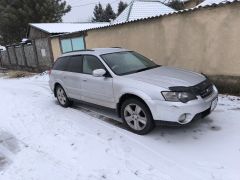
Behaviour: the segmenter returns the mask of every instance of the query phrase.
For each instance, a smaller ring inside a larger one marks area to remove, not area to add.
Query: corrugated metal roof
[[[149,19],[158,18],[171,15],[175,14],[179,14],[189,12],[195,11],[206,8],[213,7],[223,6],[224,5],[234,3],[240,3],[240,0],[229,0],[222,2],[218,3],[214,3],[210,5],[198,6],[188,9],[187,9],[176,11],[172,13],[164,14],[148,17],[143,18],[134,20],[132,20],[125,22],[120,22],[108,25],[109,26],[104,26],[107,27],[115,26],[119,25],[135,22]],[[86,30],[90,30],[103,28],[105,27],[97,27],[98,28],[92,28]]]
[[[131,21],[139,19],[151,17],[156,16],[169,14],[177,11],[165,5],[159,0],[133,0],[123,12],[114,20],[114,24],[122,23],[124,22]]]
[[[199,5],[193,8],[177,11],[176,11],[172,13],[157,15],[149,17],[145,17],[140,19],[126,21],[124,22],[120,22],[99,27],[94,27],[83,30],[84,31],[98,29],[104,28],[111,27],[119,25],[121,25],[129,23],[141,21],[151,19],[158,18],[175,14],[179,14],[184,13],[195,11],[206,8],[211,7],[215,7],[222,6],[227,4],[236,3],[240,3],[240,0],[228,0],[223,2],[217,3],[215,1],[215,3],[208,5],[208,4],[203,6],[199,6]],[[81,31],[76,31],[76,33],[79,32]],[[71,33],[67,33],[65,34],[69,34]]]
[[[198,7],[202,7],[206,6],[217,5],[223,3],[229,2],[233,2],[235,0],[206,0],[204,1],[197,6]]]
[[[70,33],[79,31],[83,31],[88,29],[107,26],[110,24],[108,23],[30,23],[29,25],[36,28],[51,34],[64,33]]]

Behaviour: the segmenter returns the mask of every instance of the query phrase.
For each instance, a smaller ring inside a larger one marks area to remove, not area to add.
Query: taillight
[[[48,72],[49,75],[51,75],[51,68]]]

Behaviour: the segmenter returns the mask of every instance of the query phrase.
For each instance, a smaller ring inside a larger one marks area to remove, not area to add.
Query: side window
[[[83,73],[88,74],[92,74],[93,70],[98,69],[105,69],[104,65],[102,63],[98,58],[94,56],[86,55],[85,57],[84,55],[83,62]]]
[[[82,73],[82,64],[83,56],[74,56],[70,57],[69,61],[68,70],[69,72]]]
[[[69,61],[69,57],[62,57],[58,59],[55,63],[53,67],[53,70],[66,71],[66,70],[68,66]]]

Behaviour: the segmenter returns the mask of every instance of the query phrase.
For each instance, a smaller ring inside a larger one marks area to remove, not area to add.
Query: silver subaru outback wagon
[[[82,101],[114,109],[123,120],[124,124],[133,132],[139,134],[146,134],[152,130],[157,122],[165,122],[177,124],[186,124],[195,119],[203,118],[208,115],[216,108],[218,99],[218,90],[210,80],[204,75],[181,69],[157,65],[152,61],[136,52],[120,48],[98,48],[64,54],[56,61],[51,71],[49,84],[60,105],[64,107],[70,106],[74,100]]]

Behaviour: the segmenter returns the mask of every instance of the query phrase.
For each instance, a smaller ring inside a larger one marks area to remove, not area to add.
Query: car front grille
[[[213,93],[213,85],[208,79],[196,85],[191,88],[192,89],[192,93],[193,91],[196,95],[200,95],[203,98],[205,98],[209,96]]]
[[[209,96],[213,93],[214,89],[213,87],[214,87],[210,80],[208,79],[206,79],[206,80],[196,85],[188,87],[181,86],[169,87],[170,90],[174,91],[185,92],[189,92],[197,96],[202,96],[200,97],[205,98]]]
[[[209,96],[213,93],[213,85],[210,86],[206,89],[201,92],[200,95],[202,98],[205,98]]]

